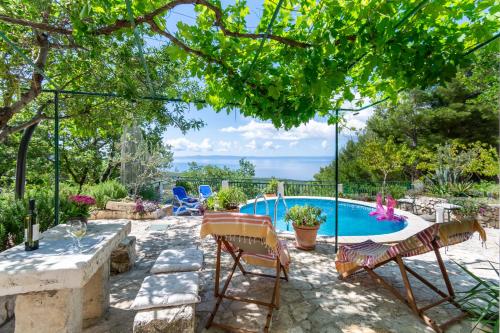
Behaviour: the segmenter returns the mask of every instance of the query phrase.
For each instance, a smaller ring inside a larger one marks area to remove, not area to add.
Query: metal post
[[[338,141],[339,129],[338,125],[339,121],[339,113],[337,108],[336,110],[336,114],[335,133],[336,131],[335,140],[335,247],[334,249],[336,254],[338,250],[338,184],[339,180],[338,159]]]
[[[55,180],[54,189],[54,209],[55,219],[54,221],[55,225],[59,225],[59,202],[60,204],[59,195],[59,180],[60,176],[59,147],[59,92],[55,90],[54,95],[54,161],[55,177],[54,182]]]

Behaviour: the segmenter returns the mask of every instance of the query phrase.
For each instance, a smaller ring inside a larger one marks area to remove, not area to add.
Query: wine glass
[[[87,227],[86,223],[80,220],[76,219],[75,220],[71,220],[67,222],[68,228],[69,233],[73,239],[74,243],[73,243],[76,248],[80,253],[81,251],[81,245],[80,241],[82,237],[86,234]]]

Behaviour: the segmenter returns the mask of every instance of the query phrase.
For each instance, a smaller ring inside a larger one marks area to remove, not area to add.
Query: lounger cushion
[[[191,304],[200,302],[200,298],[198,294],[199,278],[197,272],[182,272],[184,273],[162,274],[149,276],[145,278],[139,291],[130,309],[138,310],[174,306],[186,304]]]
[[[195,248],[186,248],[184,249],[170,249],[162,251],[150,271],[153,274],[176,272],[196,271],[202,269],[203,257],[203,252]]]

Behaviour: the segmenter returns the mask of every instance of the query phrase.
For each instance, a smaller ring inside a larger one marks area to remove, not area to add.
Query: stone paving
[[[364,272],[344,281],[338,280],[334,264],[333,244],[319,244],[314,252],[297,251],[289,241],[292,259],[290,270],[290,281],[282,283],[280,309],[274,313],[270,332],[309,332],[356,333],[391,332],[395,333],[432,332],[404,305],[386,290],[378,286]],[[201,290],[202,302],[196,306],[197,332],[218,332],[214,329],[205,330],[204,325],[214,303],[213,290],[214,285],[215,243],[211,238],[199,239],[200,217],[169,217],[161,220],[143,221],[133,221],[131,235],[137,236],[137,261],[132,271],[111,276],[111,306],[104,318],[95,325],[85,329],[83,333],[131,333],[135,311],[129,310],[142,282],[161,250],[168,248],[179,248],[196,245],[205,252],[205,266],[201,273]],[[466,242],[441,251],[456,291],[464,291],[471,287],[474,281],[461,271],[455,262],[462,264],[479,276],[499,282],[496,275],[491,269],[487,261],[493,262],[498,268],[499,246],[497,229],[487,229],[488,240],[484,248],[477,236]],[[266,309],[255,305],[224,300],[215,320],[228,324],[255,330],[262,328],[265,321]],[[269,300],[273,281],[264,278],[246,277],[236,274],[230,287],[230,293]],[[408,263],[444,290],[444,283],[439,279],[438,268],[432,253],[407,259]],[[398,268],[393,264],[377,271],[399,288],[403,289]],[[432,302],[435,295],[413,280],[416,298],[426,304]],[[449,333],[470,333],[472,325],[469,321],[463,321],[449,329]],[[435,318],[447,318],[455,312],[448,307],[435,312]],[[0,332],[13,333],[13,321],[0,328]],[[225,254],[222,267],[229,267],[232,259]]]
[[[282,283],[280,311],[274,311],[271,332],[337,332],[348,333],[367,332],[393,333],[433,332],[387,291],[375,284],[364,272],[343,282],[338,280],[334,264],[333,244],[319,244],[315,252],[298,251],[291,245],[292,264],[290,268],[290,281]],[[135,311],[128,310],[142,282],[160,251],[164,249],[197,245],[205,252],[205,266],[200,276],[202,283],[200,291],[203,301],[196,306],[197,332],[219,332],[215,329],[205,330],[204,325],[214,303],[213,291],[215,258],[215,242],[211,239],[199,240],[200,217],[170,217],[162,220],[133,222],[131,234],[137,237],[137,260],[134,270],[111,277],[111,307],[106,317],[97,324],[85,330],[84,333],[131,332]],[[498,265],[498,230],[488,229],[488,240],[485,248],[476,236],[467,242],[450,247],[447,251],[441,250],[455,289],[459,291],[468,290],[474,283],[453,261],[464,265],[481,277],[498,280],[495,274],[489,267],[488,260]],[[254,305],[224,300],[216,318],[220,322],[256,330],[263,327],[267,309]],[[273,282],[266,278],[248,277],[236,274],[229,292],[268,300]],[[438,268],[432,253],[408,259],[409,264],[444,290],[444,284],[439,279]],[[393,282],[396,287],[403,288],[398,269],[395,265],[389,265],[379,273]],[[426,303],[431,302],[436,296],[412,279],[417,299]],[[452,333],[471,332],[471,322],[463,321],[448,330]],[[446,307],[434,313],[435,318],[446,318],[455,313],[453,309]],[[225,254],[222,267],[228,267],[231,262],[230,256]]]

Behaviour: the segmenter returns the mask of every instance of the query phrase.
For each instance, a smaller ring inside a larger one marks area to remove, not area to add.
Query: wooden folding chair
[[[366,241],[362,243],[341,246],[337,255],[336,266],[340,274],[339,278],[344,279],[356,272],[362,270],[366,271],[374,281],[386,288],[401,301],[410,307],[413,313],[420,318],[429,326],[439,333],[444,332],[448,327],[464,318],[468,315],[455,300],[455,294],[444,263],[440,253],[440,247],[451,245],[470,239],[474,231],[479,231],[484,240],[484,232],[479,225],[471,225],[469,229],[462,225],[457,232],[453,232],[456,228],[450,224],[436,224],[395,245],[387,245]],[[447,289],[447,293],[441,290],[433,284],[404,263],[403,258],[422,254],[430,251],[434,252],[441,274]],[[417,306],[415,296],[407,273],[409,273],[440,296],[439,300],[430,304],[421,307]],[[401,293],[377,273],[374,270],[392,261],[396,262],[399,268],[405,288],[405,294]],[[426,312],[446,302],[451,304],[461,311],[461,313],[443,323],[439,324],[428,316]]]
[[[213,321],[221,304],[224,299],[255,304],[269,308],[263,332],[269,332],[273,309],[279,309],[280,299],[280,279],[288,280],[287,274],[289,258],[285,243],[277,240],[270,220],[267,216],[233,213],[223,214],[205,214],[202,226],[202,237],[208,233],[212,234],[216,238],[217,248],[214,295],[217,299],[206,325],[206,329],[212,326],[233,332],[249,332],[248,330],[234,327]],[[228,288],[237,267],[245,275],[252,275],[274,279],[274,286],[269,302],[227,294]],[[234,261],[224,285],[220,289],[221,255],[223,251],[229,253]],[[249,271],[244,268],[240,261],[244,261],[248,264],[275,269],[275,274],[266,274]],[[265,235],[264,237],[260,237],[256,234]],[[270,242],[275,245],[270,247]],[[248,232],[253,236],[247,236]],[[220,235],[225,233],[228,235]]]

